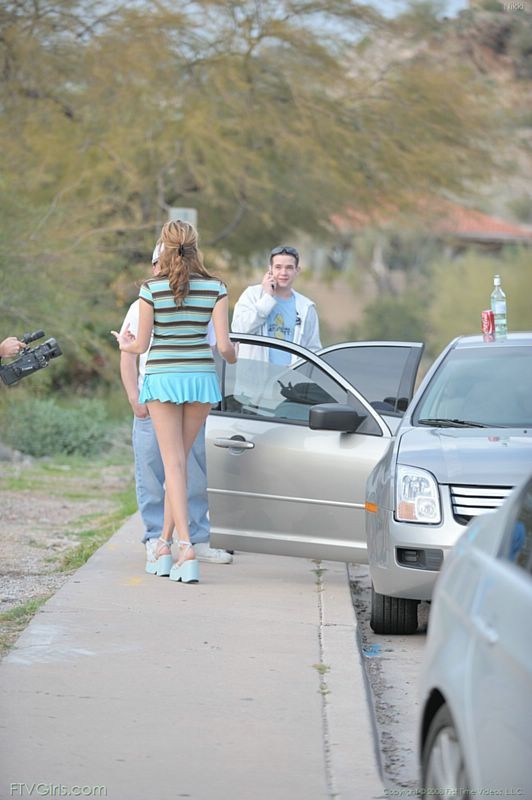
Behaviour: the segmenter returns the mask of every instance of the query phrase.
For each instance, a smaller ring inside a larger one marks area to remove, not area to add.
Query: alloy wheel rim
[[[460,797],[469,797],[468,781],[462,752],[456,732],[452,726],[446,726],[440,730],[435,739],[428,759],[425,786],[429,788],[456,792],[460,792]]]

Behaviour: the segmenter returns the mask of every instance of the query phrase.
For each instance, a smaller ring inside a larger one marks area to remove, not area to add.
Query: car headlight
[[[413,467],[398,465],[396,475],[396,520],[405,521],[436,524],[441,522],[441,511],[438,485],[432,474],[427,471]]]

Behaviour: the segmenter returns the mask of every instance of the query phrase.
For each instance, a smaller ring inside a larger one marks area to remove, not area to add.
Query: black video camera
[[[25,347],[17,358],[10,363],[0,367],[0,377],[4,383],[8,385],[13,384],[30,374],[38,370],[48,366],[50,360],[62,355],[62,351],[55,338],[50,338],[43,343],[33,348]],[[19,339],[26,345],[45,336],[43,329],[32,333],[26,333]]]

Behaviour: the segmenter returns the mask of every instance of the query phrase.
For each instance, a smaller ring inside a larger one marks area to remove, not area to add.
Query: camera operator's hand
[[[25,347],[24,343],[20,341],[15,337],[11,336],[3,340],[0,344],[0,357],[11,357],[16,355]]]

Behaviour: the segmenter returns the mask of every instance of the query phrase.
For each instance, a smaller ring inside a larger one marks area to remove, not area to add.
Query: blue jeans
[[[138,506],[144,525],[145,530],[142,541],[159,537],[162,531],[164,512],[164,468],[151,418],[140,418],[134,417],[132,435],[135,464],[136,493]],[[187,496],[189,517],[190,537],[192,544],[209,541],[210,531],[208,512],[205,442],[205,425],[203,425],[196,438],[188,457],[187,466]]]

